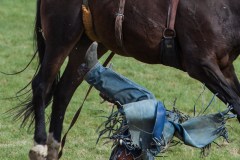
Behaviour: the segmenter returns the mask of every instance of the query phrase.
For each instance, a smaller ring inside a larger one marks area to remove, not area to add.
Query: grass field
[[[147,88],[155,94],[157,98],[163,101],[168,109],[171,109],[174,99],[177,98],[177,105],[179,110],[192,115],[195,102],[203,87],[199,82],[190,78],[187,74],[180,71],[159,65],[149,65],[138,62],[133,59],[116,56],[113,60],[113,66],[116,71],[126,76]],[[32,56],[34,50],[33,39],[33,31],[35,12],[35,1],[31,0],[0,0],[0,71],[9,72],[15,72],[21,70],[28,63]],[[7,100],[2,98],[14,96],[16,92],[27,84],[31,79],[36,67],[37,60],[35,60],[25,72],[14,76],[7,76],[0,73],[0,160],[23,160],[28,159],[27,155],[29,150],[33,144],[33,129],[20,128],[20,122],[12,120],[6,112],[20,102],[15,99]],[[70,133],[66,145],[62,159],[67,160],[103,160],[108,159],[111,149],[111,145],[103,145],[103,141],[96,145],[96,140],[97,136],[96,129],[103,120],[100,116],[105,115],[112,109],[106,104],[99,105],[100,100],[97,91],[93,91],[87,101],[77,123]],[[240,127],[236,120],[232,120],[227,123],[227,127],[229,131],[229,136],[230,144],[222,139],[217,140],[218,145],[213,144],[209,156],[203,159],[210,160],[235,160],[240,159]],[[200,149],[197,149],[182,145],[171,148],[159,159],[172,160],[176,159],[181,160],[191,160],[200,159]],[[64,131],[66,130],[74,114],[81,102],[88,86],[85,82],[76,92],[69,106],[64,123]],[[197,109],[199,112],[204,105],[205,107],[213,96],[207,90],[197,103]],[[209,112],[215,112],[225,109],[225,105],[216,99],[209,110]],[[240,62],[238,59],[235,63],[237,73],[240,77]],[[50,106],[46,111],[46,116],[50,116]]]

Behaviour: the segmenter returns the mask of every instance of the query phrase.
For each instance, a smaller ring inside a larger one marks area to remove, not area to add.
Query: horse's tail
[[[37,3],[35,24],[34,33],[34,38],[36,50],[35,53],[36,54],[38,55],[38,65],[35,73],[30,83],[29,84],[33,83],[32,84],[32,89],[38,85],[38,81],[39,79],[38,74],[41,68],[42,63],[43,63],[45,51],[46,46],[45,41],[44,35],[42,31],[42,27],[40,11],[41,0],[38,0]],[[25,126],[30,119],[30,127],[33,122],[34,122],[35,118],[34,113],[33,99],[32,96],[27,98],[26,99],[26,100],[22,102],[18,106],[20,106],[20,110],[17,106],[18,110],[16,115],[15,113],[15,118],[18,119],[23,118],[21,127],[22,126]],[[59,81],[60,73],[60,71],[54,81],[50,91],[46,98],[45,104],[46,104],[45,108],[46,107],[49,105],[52,99],[54,91]],[[22,91],[27,88],[25,87],[23,87],[25,88],[20,91]]]
[[[34,34],[36,49],[37,54],[38,52],[39,62],[39,66],[41,65],[44,57],[45,49],[45,43],[44,36],[42,30],[41,18],[40,11],[41,0],[38,0],[37,3],[36,16],[35,23]]]

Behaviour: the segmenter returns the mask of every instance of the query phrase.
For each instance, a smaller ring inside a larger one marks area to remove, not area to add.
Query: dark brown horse
[[[25,107],[25,120],[32,114],[34,114],[35,122],[35,131],[34,135],[35,145],[30,152],[30,159],[44,159],[47,154],[49,159],[57,159],[56,157],[61,137],[62,125],[66,109],[76,89],[82,81],[82,77],[76,73],[79,66],[83,61],[83,58],[87,49],[92,42],[85,34],[82,19],[82,0],[37,0],[37,13],[35,30],[36,32],[38,54],[40,59],[40,68],[32,83],[32,89],[33,97],[30,103]],[[180,46],[179,51],[182,70],[187,72],[190,76],[205,84],[213,93],[218,93],[218,97],[225,103],[231,104],[234,112],[240,115],[240,85],[238,80],[234,71],[233,62],[238,56],[240,52],[240,0],[180,0],[178,8],[175,27],[177,35],[177,40]],[[95,33],[100,41],[99,53],[99,57],[109,49],[123,56],[130,56],[142,62],[153,64],[160,64],[161,61],[160,56],[162,34],[166,23],[169,0],[126,0],[123,28],[123,47],[119,47],[116,42],[115,32],[114,28],[115,16],[119,8],[119,0],[89,0],[89,5],[92,15]],[[45,125],[44,109],[53,98],[52,113],[48,140]],[[60,68],[67,57],[69,57],[68,64],[61,78],[57,79]]]

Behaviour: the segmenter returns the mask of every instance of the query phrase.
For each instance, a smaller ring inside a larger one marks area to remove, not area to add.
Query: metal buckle
[[[176,33],[174,29],[166,28],[165,28],[163,32],[163,37],[166,38],[175,38],[176,37]]]

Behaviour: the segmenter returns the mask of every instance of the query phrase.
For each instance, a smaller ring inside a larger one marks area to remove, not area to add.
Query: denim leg
[[[108,68],[103,67],[100,63],[98,63],[86,74],[85,79],[90,85],[92,85],[103,94],[112,100],[118,102],[123,105],[128,103],[135,102],[148,99],[155,99],[154,95],[146,89],[133,82],[132,81]]]

